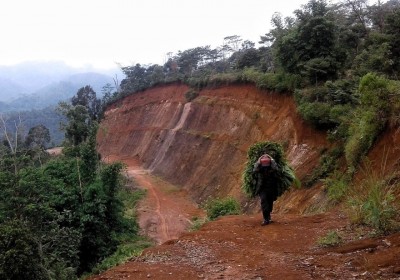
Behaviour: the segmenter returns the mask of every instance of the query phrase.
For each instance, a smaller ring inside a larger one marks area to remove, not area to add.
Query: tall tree
[[[288,30],[284,36],[275,41],[274,47],[277,60],[284,70],[290,73],[307,75],[312,82],[324,81],[335,77],[344,59],[343,55],[337,45],[337,29],[328,12],[329,10],[325,1],[312,0],[305,5],[302,10],[296,10],[297,24]],[[278,22],[278,26],[282,25]]]
[[[96,97],[96,93],[92,88],[92,87],[88,85],[79,89],[75,96],[72,97],[71,102],[73,106],[81,105],[82,106],[86,107],[91,121],[95,121],[98,120],[99,114],[101,110],[101,101]]]
[[[125,79],[121,81],[121,92],[125,94],[126,94],[142,90],[149,87],[151,83],[149,79],[148,80],[147,68],[139,64],[137,64],[133,66],[122,67],[122,70],[126,76],[126,78]]]
[[[67,124],[63,124],[62,128],[65,132],[65,138],[71,145],[76,146],[80,144],[85,141],[89,134],[90,128],[89,115],[88,110],[84,105],[79,105],[73,106],[62,101],[59,105],[58,110],[67,118],[68,122]]]
[[[29,130],[28,134],[25,140],[25,145],[29,148],[35,148],[44,149],[46,146],[50,141],[50,133],[48,128],[43,125],[38,125],[34,127],[33,127]]]
[[[385,32],[389,37],[389,44],[391,53],[391,57],[393,64],[393,73],[398,79],[398,74],[400,70],[400,7],[395,9],[392,13],[388,15],[386,21]]]

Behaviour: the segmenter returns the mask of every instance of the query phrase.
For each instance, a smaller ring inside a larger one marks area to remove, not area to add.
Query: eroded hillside
[[[111,155],[135,158],[141,161],[143,166],[172,183],[188,191],[193,199],[199,203],[210,197],[225,196],[230,195],[245,201],[240,189],[242,174],[249,146],[260,141],[277,141],[283,143],[287,157],[300,179],[313,170],[317,163],[321,152],[327,145],[324,134],[319,133],[303,122],[298,115],[292,97],[258,90],[254,85],[234,85],[200,91],[198,97],[191,102],[187,102],[184,95],[189,89],[186,85],[175,84],[167,86],[157,87],[130,96],[109,107],[102,122],[98,138],[99,150],[104,159]],[[288,205],[289,208],[296,208],[296,205]]]
[[[247,150],[254,143],[267,140],[278,141],[284,144],[287,157],[301,180],[316,167],[322,150],[327,147],[326,136],[314,130],[302,121],[297,114],[293,99],[289,96],[260,91],[251,85],[236,85],[204,90],[191,102],[186,102],[184,95],[189,89],[184,85],[176,84],[151,89],[128,97],[108,108],[98,136],[99,150],[105,160],[122,159],[128,163],[132,161],[185,191],[198,203],[210,197],[231,195],[241,199],[248,212],[259,212],[257,200],[247,201],[240,189]],[[296,214],[318,208],[325,198],[323,187],[318,185],[311,188],[304,188],[287,193],[278,200],[273,215],[274,223],[266,227],[260,227],[261,213],[226,217],[206,224],[198,231],[191,233],[178,233],[167,231],[169,224],[175,229],[191,210],[182,215],[173,214],[174,220],[170,224],[167,210],[160,211],[160,203],[177,194],[159,191],[155,211],[162,221],[158,223],[142,214],[142,227],[145,233],[153,232],[155,236],[175,237],[161,245],[145,250],[142,255],[90,279],[123,279],[132,277],[139,279],[284,279],[399,279],[399,234],[369,238],[360,233],[350,231],[348,217],[339,209],[316,215],[302,215]],[[399,180],[398,172],[400,156],[399,141],[399,129],[388,127],[369,154],[372,172],[378,172],[380,176],[391,174],[391,181]],[[333,231],[339,231],[346,241],[338,247],[324,248],[317,245],[319,239]],[[367,175],[361,168],[355,177],[358,181]],[[155,238],[162,242],[167,239]],[[146,212],[153,213],[146,208]]]

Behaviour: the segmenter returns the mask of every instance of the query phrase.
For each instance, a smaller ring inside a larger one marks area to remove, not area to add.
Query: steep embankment
[[[241,177],[248,147],[257,141],[272,140],[284,143],[287,157],[301,179],[315,167],[321,150],[326,147],[325,136],[314,131],[297,116],[294,104],[290,97],[259,91],[253,86],[245,85],[224,87],[200,92],[200,96],[190,103],[185,102],[184,93],[189,89],[183,85],[172,85],[152,89],[126,98],[108,109],[98,137],[99,149],[105,159],[122,159],[132,168],[130,161],[137,162],[149,170],[190,193],[193,199],[200,203],[209,196],[232,195],[244,199],[240,191]],[[205,224],[199,231],[181,234],[168,230],[170,223],[174,231],[183,216],[168,213],[177,209],[171,206],[176,200],[178,192],[172,194],[161,186],[147,186],[153,177],[145,171],[138,179],[133,172],[128,175],[135,177],[140,184],[151,191],[146,208],[154,200],[151,218],[143,218],[151,222],[148,231],[146,223],[142,227],[148,232],[155,228],[154,233],[161,242],[179,235],[178,239],[173,239],[144,251],[142,255],[90,279],[274,279],[399,279],[400,271],[400,237],[399,233],[382,237],[364,238],[362,232],[349,233],[347,217],[338,210],[316,215],[280,214],[274,213],[272,225],[260,227],[261,214],[229,216]],[[374,171],[386,166],[385,173],[394,174],[393,180],[399,180],[400,138],[399,129],[387,129],[369,154]],[[321,200],[323,194],[318,187],[293,191],[278,200],[277,209],[282,211],[302,212]],[[319,239],[334,230],[339,231],[346,241],[343,245],[331,248],[322,248],[316,245]],[[258,210],[258,205],[248,201],[247,210]],[[191,215],[194,211],[189,204],[182,213]],[[166,194],[174,196],[170,201]],[[362,178],[362,171],[356,178]],[[171,215],[178,219],[170,220]]]
[[[310,172],[316,166],[321,150],[326,147],[325,135],[314,130],[299,118],[292,97],[258,90],[254,85],[234,85],[202,90],[197,98],[188,103],[183,95],[190,89],[186,85],[174,84],[166,86],[157,87],[129,96],[108,108],[98,136],[99,150],[103,157],[114,156],[136,158],[154,174],[159,175],[168,181],[187,190],[199,204],[209,197],[225,196],[230,195],[245,201],[244,197],[240,190],[242,174],[249,146],[259,141],[277,141],[284,144],[287,157],[300,179]],[[290,208],[295,209],[297,205],[287,205],[286,209]],[[249,209],[253,208],[251,203]]]

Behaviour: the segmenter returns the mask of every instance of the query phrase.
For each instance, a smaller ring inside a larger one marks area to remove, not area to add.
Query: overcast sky
[[[114,67],[118,62],[124,65],[156,63],[163,64],[167,52],[176,53],[180,50],[209,45],[214,48],[221,45],[225,36],[238,35],[243,39],[258,42],[261,36],[269,31],[271,17],[274,12],[279,12],[286,16],[292,16],[292,12],[308,2],[307,0],[273,0],[107,0],[5,0],[0,2],[0,65],[9,65],[24,61],[51,60],[63,61],[74,66],[92,65],[96,67]]]

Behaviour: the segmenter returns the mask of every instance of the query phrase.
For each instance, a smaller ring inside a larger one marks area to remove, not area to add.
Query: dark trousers
[[[269,221],[271,217],[270,216],[271,213],[273,209],[274,195],[264,191],[261,191],[259,194],[261,201],[261,207],[264,220],[265,220]]]

